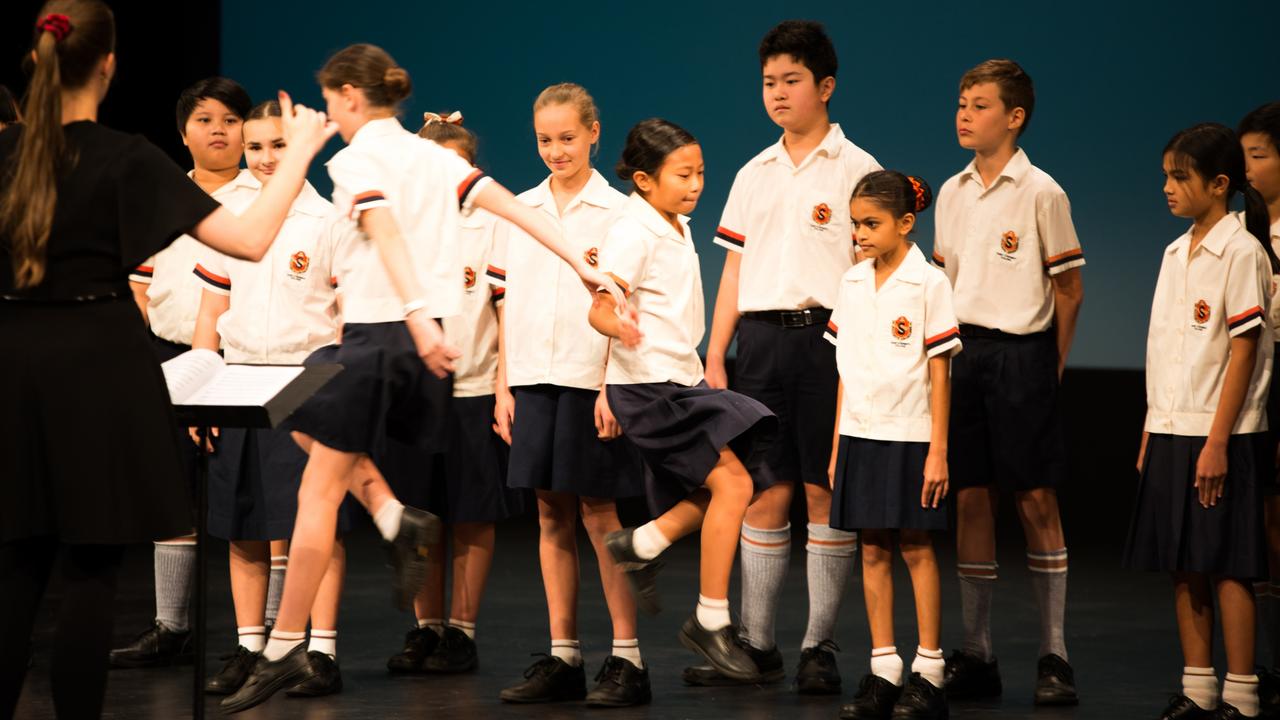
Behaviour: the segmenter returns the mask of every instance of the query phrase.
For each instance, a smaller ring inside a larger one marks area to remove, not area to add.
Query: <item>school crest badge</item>
[[[904,341],[911,337],[912,331],[912,323],[904,316],[898,318],[891,323],[891,333],[895,340],[900,341]]]
[[[1011,230],[1006,232],[1001,236],[1000,247],[1003,252],[1010,255],[1016,253],[1019,247],[1019,238],[1015,231]]]
[[[828,224],[832,217],[832,212],[830,207],[825,203],[820,203],[813,208],[811,217],[813,222],[817,225],[824,226]]]
[[[464,288],[470,290],[475,286],[477,277],[474,269],[470,267],[464,267]]]
[[[592,267],[598,267],[598,248],[593,247],[584,252],[584,260]]]
[[[1211,309],[1207,302],[1202,299],[1196,302],[1194,306],[1193,318],[1195,323],[1202,325],[1207,323],[1211,316]]]
[[[289,268],[291,272],[297,275],[301,275],[305,274],[309,267],[309,258],[304,251],[298,251],[291,256]]]

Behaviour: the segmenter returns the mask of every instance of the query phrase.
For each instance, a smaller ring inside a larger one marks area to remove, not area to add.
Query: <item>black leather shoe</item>
[[[595,679],[597,684],[586,696],[586,705],[594,707],[626,707],[651,703],[652,697],[648,669],[638,667],[628,660],[615,656],[610,656],[605,659],[604,664]]]
[[[257,660],[251,673],[241,688],[234,694],[222,700],[220,706],[222,711],[228,714],[241,712],[263,703],[279,690],[296,685],[308,679],[313,672],[308,656],[305,642],[301,643],[281,659],[273,662],[260,655]]]
[[[155,621],[151,627],[139,634],[131,644],[125,647],[112,650],[109,656],[109,664],[111,668],[140,668],[192,663],[194,659],[190,632],[176,632],[166,629],[159,621]]]
[[[583,700],[587,694],[584,668],[580,665],[572,666],[553,656],[543,655],[542,659],[537,661],[524,672],[524,680],[501,691],[500,698],[504,703],[540,703]]]
[[[1169,703],[1160,716],[1160,720],[1211,720],[1214,716],[1214,711],[1204,709],[1199,706],[1187,696],[1178,694],[1171,696]]]
[[[686,620],[679,633],[679,640],[687,648],[703,656],[717,672],[732,679],[743,681],[755,682],[760,675],[753,658],[740,646],[736,630],[732,625],[713,631],[706,629],[699,623],[695,612]]]
[[[1078,705],[1079,701],[1074,682],[1074,671],[1065,659],[1056,654],[1047,654],[1038,660],[1038,675],[1033,702],[1038,706],[1071,706]]]
[[[476,643],[461,630],[453,627],[445,627],[435,652],[426,658],[422,668],[429,673],[454,674],[474,671],[478,665],[478,656]]]
[[[801,694],[823,695],[828,694],[840,695],[842,682],[833,652],[840,649],[832,640],[823,640],[816,646],[802,650],[798,668],[796,674],[796,690]]]
[[[683,672],[682,678],[685,684],[692,686],[717,687],[770,684],[778,682],[785,677],[784,662],[782,655],[776,646],[767,650],[758,650],[735,634],[735,642],[751,657],[757,668],[757,678],[750,680],[739,680],[725,676],[709,665],[687,667]]]
[[[944,674],[946,694],[953,699],[972,700],[999,697],[1002,693],[1002,684],[999,673],[997,660],[993,658],[990,662],[985,662],[974,656],[956,649],[946,661]]]
[[[608,533],[605,540],[606,546],[615,562],[625,573],[637,602],[638,609],[647,614],[654,615],[660,612],[661,608],[657,587],[657,575],[663,564],[660,558],[645,560],[636,555],[633,544],[634,527]]]
[[[1260,709],[1260,718],[1275,718],[1280,717],[1280,677],[1275,670],[1259,667],[1257,673],[1259,679],[1258,690]]]
[[[435,514],[405,505],[396,538],[392,542],[384,544],[387,550],[390,565],[393,571],[393,604],[402,611],[411,609],[414,598],[425,582],[427,573],[427,558],[430,547],[438,545],[442,534],[442,522]]]
[[[1216,711],[1211,717],[1215,720],[1243,720],[1250,716],[1245,716],[1236,708],[1228,703],[1220,702]]]
[[[394,673],[419,673],[424,672],[423,664],[428,657],[434,653],[441,639],[440,635],[430,628],[419,628],[415,627],[406,634],[404,647],[401,652],[391,657],[387,662],[388,671]]]
[[[240,689],[250,673],[260,653],[250,651],[243,646],[238,646],[232,654],[220,657],[225,663],[222,669],[216,674],[208,679],[205,684],[205,690],[206,694],[223,695],[229,695]]]
[[[843,706],[840,712],[840,720],[887,720],[891,717],[894,707],[902,693],[902,688],[879,676],[867,673],[862,679],[852,702]]]
[[[912,673],[902,693],[892,711],[891,720],[947,720],[949,712],[945,691],[924,678],[918,673]]]
[[[285,694],[291,697],[318,697],[340,693],[343,687],[340,670],[337,661],[326,653],[310,650],[307,654],[312,673],[310,677],[288,689]]]

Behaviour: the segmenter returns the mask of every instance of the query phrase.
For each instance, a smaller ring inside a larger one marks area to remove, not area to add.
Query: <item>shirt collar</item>
[[[928,263],[918,245],[912,242],[903,261],[887,280],[886,283],[898,280],[912,284],[918,285],[923,282]],[[860,282],[868,280],[874,280],[875,272],[875,263],[869,260],[864,260],[853,267],[852,271],[849,277],[850,281]]]
[[[1198,248],[1202,248],[1216,256],[1221,257],[1225,249],[1226,244],[1235,233],[1242,229],[1240,218],[1234,213],[1228,213],[1214,225],[1199,244]],[[1191,230],[1188,230],[1166,250],[1170,254],[1181,253],[1185,256],[1190,246]]]
[[[691,242],[687,216],[679,215],[677,219],[682,229],[679,233],[650,203],[637,193],[633,192],[627,199],[624,207],[625,211],[637,220],[656,236],[661,237],[668,237],[679,242]]]
[[[993,188],[1002,179],[1007,179],[1015,184],[1019,184],[1029,171],[1032,166],[1024,150],[1018,148],[997,177],[996,183],[991,184]],[[982,179],[976,167],[976,157],[966,167],[962,172],[962,180],[972,180],[982,184]]]
[[[353,145],[359,142],[365,142],[372,139],[392,136],[407,133],[396,117],[387,117],[368,121],[357,130],[348,144]]]
[[[824,154],[829,158],[836,158],[843,148],[846,138],[838,123],[832,123],[827,133],[819,145],[802,161],[799,167],[803,166],[820,153]],[[762,162],[775,161],[790,165],[791,160],[784,143],[785,135],[772,145],[762,158]]]
[[[262,185],[252,173],[247,169],[241,168],[235,178],[210,193],[210,198],[219,199],[240,189],[261,190]],[[187,173],[188,177],[194,181],[194,169]]]
[[[592,167],[587,183],[571,201],[565,206],[565,213],[580,203],[588,204],[596,207],[608,209],[616,205],[613,189],[605,178],[596,170]],[[551,176],[550,175],[530,192],[527,197],[530,205],[536,207],[549,206],[554,211],[554,196],[550,188]]]

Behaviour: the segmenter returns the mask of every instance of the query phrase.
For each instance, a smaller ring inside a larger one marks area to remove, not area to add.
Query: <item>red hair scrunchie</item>
[[[67,15],[58,13],[51,13],[39,21],[36,26],[41,32],[48,32],[53,34],[56,42],[61,42],[69,35],[73,28],[70,19]]]
[[[908,176],[908,179],[912,186],[915,196],[914,211],[919,212],[923,209],[925,202],[925,195],[924,190],[920,182],[913,176]]]

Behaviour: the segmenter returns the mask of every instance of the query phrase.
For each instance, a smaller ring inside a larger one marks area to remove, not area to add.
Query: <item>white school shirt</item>
[[[474,397],[494,394],[498,365],[498,321],[496,305],[503,300],[505,289],[484,282],[483,274],[488,262],[498,218],[482,209],[460,220],[459,235],[464,266],[459,279],[463,288],[462,309],[459,315],[444,319],[443,326],[447,342],[461,351],[461,355],[455,362],[453,393],[454,397]]]
[[[1230,338],[1261,326],[1256,359],[1246,398],[1231,434],[1255,433],[1267,430],[1266,403],[1274,353],[1272,328],[1265,322],[1271,283],[1269,259],[1257,240],[1249,234],[1234,214],[1228,214],[1209,231],[1189,259],[1188,254],[1191,239],[1189,230],[1165,249],[1153,299],[1147,345],[1146,380],[1148,411],[1144,428],[1147,432],[1195,437],[1208,437],[1224,383],[1230,354]]]
[[[781,139],[748,162],[735,176],[714,242],[742,256],[739,275],[738,311],[743,312],[771,310],[794,310],[835,305],[840,277],[852,265],[853,236],[849,205],[854,187],[864,175],[882,168],[874,158],[846,138],[838,124],[832,124],[822,143],[797,166],[792,161]]]
[[[1271,303],[1269,309],[1269,318],[1273,333],[1273,337],[1280,338],[1280,302],[1278,302],[1280,294],[1280,278],[1273,277],[1271,285]],[[1270,225],[1270,241],[1273,251],[1280,257],[1280,219]],[[1240,223],[1244,224],[1243,216]]]
[[[567,263],[515,226],[505,222],[498,225],[493,254],[485,273],[490,283],[507,288],[504,304],[504,332],[507,382],[510,387],[546,384],[584,389],[599,389],[603,381],[608,340],[590,327],[588,320],[592,299],[578,276]],[[542,212],[562,231],[564,240],[573,252],[581,253],[590,265],[597,266],[600,247],[627,197],[612,187],[594,168],[586,185],[558,216],[549,178],[517,198]]]
[[[423,298],[400,299],[391,282],[375,243],[362,232],[346,254],[340,279],[343,287],[343,320],[349,323],[378,323],[403,321],[405,300],[424,300],[423,311],[433,318],[451,317],[461,312],[462,294],[457,278],[462,265],[456,230],[462,214],[470,213],[473,197],[491,179],[449,150],[405,130],[394,117],[368,121],[355,134],[348,145],[329,159],[327,166],[334,185],[334,203],[339,213],[357,219],[360,212],[380,207],[388,207],[406,244],[415,275],[424,292]]]
[[[953,306],[951,285],[942,271],[931,266],[914,243],[901,264],[876,290],[875,263],[868,259],[847,270],[841,281],[838,300],[824,336],[837,347],[837,366],[844,386],[838,432],[845,436],[896,442],[930,442],[932,428],[929,359],[942,354],[954,355],[961,351],[962,345]]]
[[[351,242],[358,232],[351,221],[336,215],[331,204],[322,198],[310,183],[305,183],[266,256],[258,262],[231,258],[206,248],[192,272],[201,282],[204,290],[230,297],[229,309],[218,319],[217,326],[227,362],[261,364],[299,364],[315,349],[336,342],[339,324],[334,263],[343,242]]]
[[[148,322],[153,333],[164,340],[183,345],[190,345],[201,298],[201,283],[192,273],[192,269],[205,252],[205,246],[190,235],[183,234],[163,250],[133,270],[128,277],[131,281],[148,284]],[[212,192],[210,196],[237,215],[246,211],[260,193],[263,185],[246,169],[242,169],[235,178]],[[187,177],[194,177],[192,170]]]
[[[610,230],[600,253],[601,266],[624,283],[629,303],[639,312],[639,327],[644,336],[639,346],[630,349],[615,341],[611,344],[606,379],[607,384],[633,384],[670,382],[691,387],[703,380],[703,368],[697,349],[705,331],[705,313],[699,261],[686,218],[679,216],[679,232],[639,194],[632,194],[623,206],[622,213]]]
[[[974,161],[943,185],[937,196],[933,261],[944,269],[953,286],[955,310],[960,322],[1021,336],[1048,330],[1054,322],[1054,296],[1051,277],[1086,263],[1071,217],[1069,200],[1060,186],[1046,173],[1031,164],[1025,152],[1019,148],[989,189],[985,187]]]

